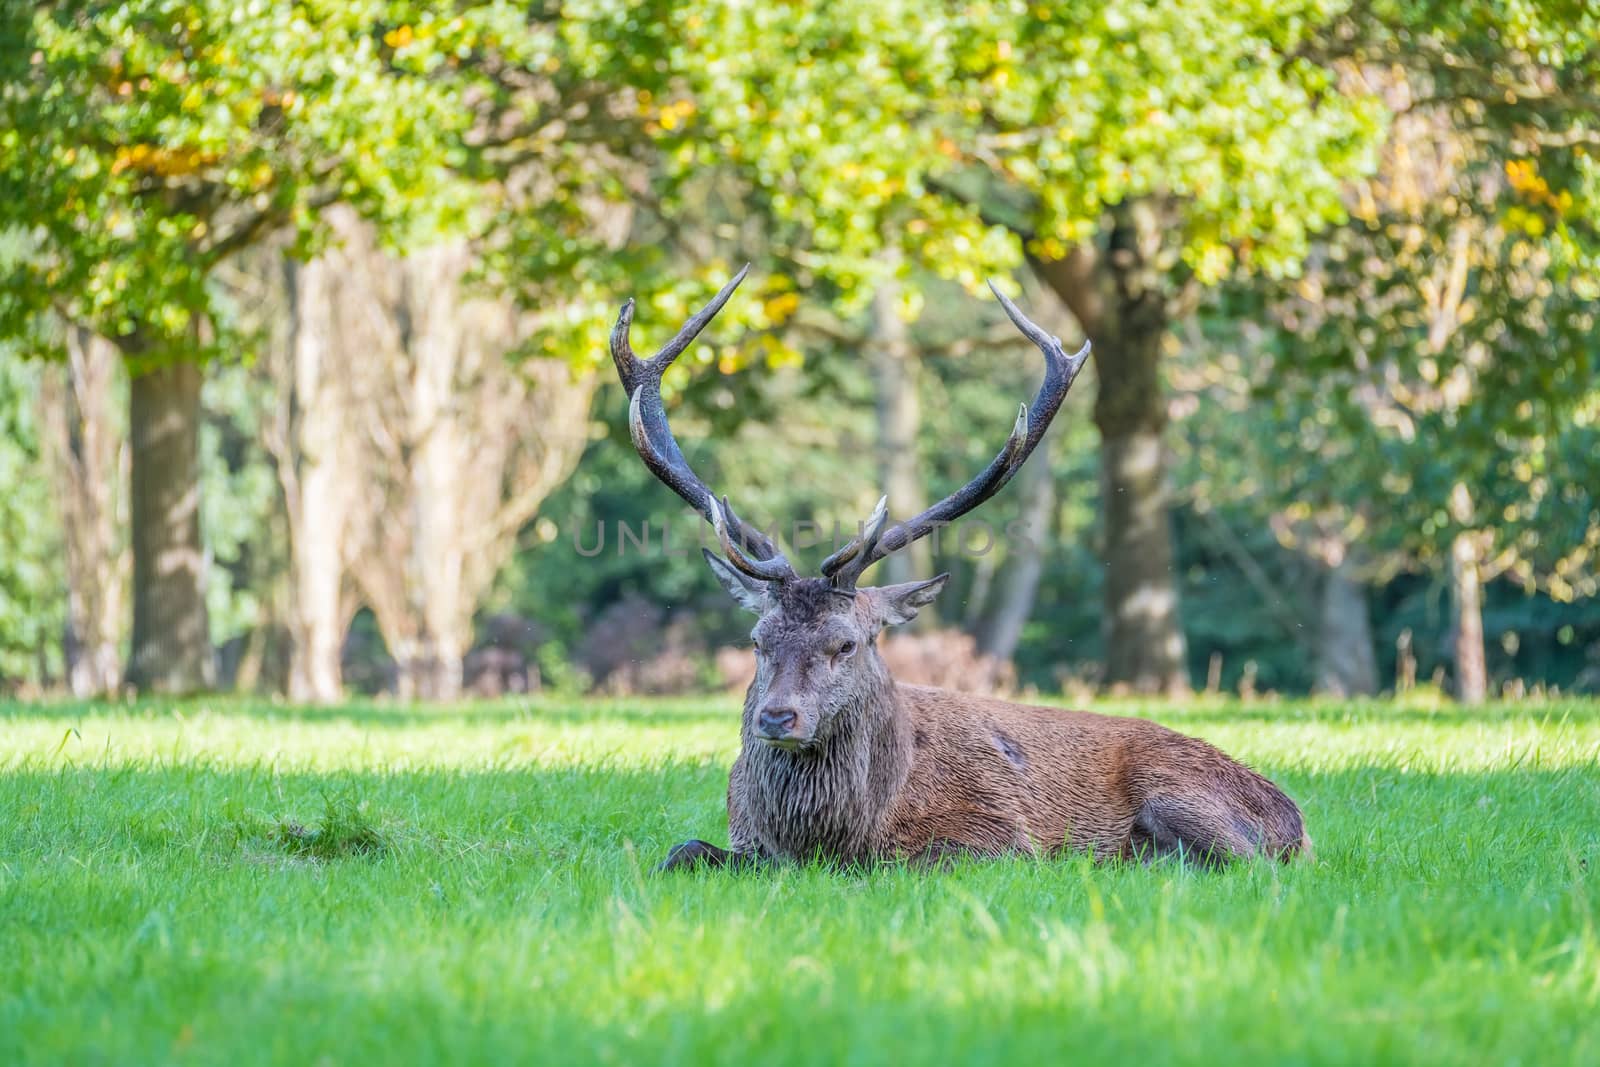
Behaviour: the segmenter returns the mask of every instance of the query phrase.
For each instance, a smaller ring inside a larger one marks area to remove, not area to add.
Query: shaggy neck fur
[[[742,741],[751,772],[747,813],[764,847],[772,853],[804,860],[820,853],[849,862],[869,858],[879,844],[884,820],[910,769],[912,749],[911,726],[900,712],[899,693],[874,643],[865,648],[864,679],[833,718],[828,736],[813,750],[788,751],[769,746],[754,737],[750,727],[756,685],[748,691]]]

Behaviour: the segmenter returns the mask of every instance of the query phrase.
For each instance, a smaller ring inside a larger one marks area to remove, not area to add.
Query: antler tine
[[[641,360],[634,354],[629,337],[635,308],[635,300],[631,297],[624,302],[610,337],[611,354],[625,388],[631,397],[634,392],[642,369],[648,368],[657,380],[720,311],[749,273],[750,265],[746,264],[716,295],[712,300],[686,322],[675,337],[647,360]]]
[[[748,264],[724,286],[712,300],[686,322],[676,335],[647,360],[636,357],[629,338],[636,303],[630,298],[623,305],[610,337],[610,351],[621,381],[629,396],[629,428],[633,445],[650,471],[714,526],[721,522],[730,527],[748,562],[773,565],[762,569],[769,580],[794,576],[794,572],[769,538],[756,528],[741,521],[730,507],[718,508],[714,495],[688,464],[671,431],[661,396],[662,375],[724,306],[749,272]]]
[[[860,574],[868,564],[863,562],[877,544],[888,517],[887,496],[882,496],[856,537],[839,550],[824,560],[820,568],[823,576],[829,578],[834,587],[843,590],[853,589]]]
[[[915,517],[890,528],[853,564],[858,574],[873,563],[923,537],[937,527],[951,523],[993,496],[1014,476],[1043,437],[1090,354],[1092,345],[1087,340],[1077,352],[1068,356],[1061,342],[1029,319],[991,280],[989,285],[1016,328],[1042,351],[1046,364],[1045,378],[1031,404],[1023,405],[1009,437],[995,459],[967,485]]]
[[[747,263],[722,288],[712,300],[686,322],[677,335],[656,353],[651,362],[660,361],[663,372],[691,344],[705,327],[721,310],[748,275],[751,266]]]
[[[713,518],[712,522],[724,554],[730,563],[749,576],[766,581],[779,581],[796,576],[789,562],[780,552],[775,552],[770,559],[752,559],[730,534],[728,519],[738,523],[725,497],[720,504],[713,498],[710,503]]]
[[[632,350],[630,336],[636,301],[630,297],[623,304],[610,336],[610,352],[620,379],[630,400],[636,395],[639,373],[643,361],[639,360]]]

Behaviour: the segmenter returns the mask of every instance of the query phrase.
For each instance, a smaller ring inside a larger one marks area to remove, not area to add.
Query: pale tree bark
[[[996,552],[988,552],[979,556],[974,562],[972,579],[964,600],[962,615],[962,627],[966,632],[980,634],[986,623],[993,588],[1001,560]]]
[[[1366,506],[1361,506],[1351,514],[1329,510],[1307,518],[1294,519],[1280,511],[1268,521],[1282,547],[1297,553],[1316,569],[1320,578],[1317,605],[1293,606],[1283,620],[1291,637],[1303,632],[1300,620],[1315,614],[1314,639],[1308,643],[1308,652],[1314,655],[1314,691],[1340,697],[1375,694],[1379,687],[1374,640],[1368,609],[1367,588],[1373,567],[1359,539],[1368,526]],[[1272,580],[1262,573],[1255,583],[1265,592],[1270,591]]]
[[[1464,484],[1459,483],[1453,488],[1450,504],[1452,519],[1466,527],[1456,534],[1451,545],[1450,573],[1453,619],[1452,634],[1455,692],[1458,701],[1469,704],[1482,703],[1488,695],[1488,680],[1482,611],[1483,535],[1465,525],[1471,521],[1473,508],[1471,494]]]
[[[122,359],[113,345],[82,327],[70,326],[66,336],[66,362],[46,372],[41,391],[43,437],[63,533],[68,600],[68,620],[64,643],[67,683],[75,697],[93,697],[115,692],[122,682],[121,641],[127,626],[129,555],[126,540],[129,448],[118,414],[122,375]]]
[[[1455,669],[1455,695],[1461,702],[1469,704],[1480,703],[1487,698],[1488,686],[1482,615],[1482,588],[1476,539],[1473,534],[1465,532],[1457,535],[1452,544],[1451,563],[1451,579],[1454,615],[1453,638]]]
[[[891,277],[878,286],[871,305],[871,329],[867,345],[871,357],[876,397],[877,436],[876,447],[879,482],[895,517],[907,517],[920,513],[926,507],[926,494],[918,464],[917,439],[920,420],[917,355],[912,346],[908,327],[899,310],[903,287]],[[933,572],[931,541],[923,539],[884,559],[881,582],[888,584],[928,577]],[[936,625],[932,606],[923,610],[913,626],[924,630]]]
[[[1005,661],[1012,660],[1020,640],[1023,629],[1032,612],[1042,571],[1056,504],[1056,493],[1051,467],[1051,441],[1047,436],[1016,478],[1015,491],[1022,501],[1022,511],[1015,527],[1007,532],[1016,534],[1003,539],[1008,553],[999,580],[995,603],[977,636],[978,652]]]
[[[461,280],[472,260],[465,244],[442,245],[396,262],[376,248],[364,226],[343,229],[340,335],[360,338],[356,349],[366,354],[354,419],[365,435],[361,483],[349,521],[348,566],[361,599],[371,607],[397,668],[399,694],[406,699],[450,700],[460,694],[462,662],[471,640],[472,617],[488,587],[515,547],[516,537],[549,493],[566,479],[586,443],[595,376],[551,359],[508,360],[530,325],[510,304],[473,297]]]
[[[1033,260],[1036,273],[1067,305],[1092,340],[1098,384],[1093,416],[1101,437],[1101,502],[1103,523],[1105,682],[1110,688],[1181,694],[1189,689],[1185,641],[1179,609],[1164,436],[1168,412],[1159,369],[1168,326],[1192,298],[1193,284],[1171,281],[1179,267],[1170,242],[1171,212],[1152,200],[1119,204],[1104,248],[1083,245],[1061,260]]]
[[[488,308],[467,309],[455,282],[468,265],[463,248],[438,249],[411,257],[401,266],[399,305],[403,351],[409,364],[406,434],[410,455],[410,541],[407,562],[416,591],[406,623],[410,645],[400,657],[402,684],[423,699],[450,699],[459,693],[463,658],[470,640],[470,618],[473,606],[463,594],[466,547],[457,508],[428,506],[429,501],[451,501],[459,488],[471,494],[473,456],[468,451],[469,426],[455,416],[457,373],[463,363],[479,353],[469,350],[479,338],[469,337],[475,327],[495,334],[496,358],[514,343],[506,322]]]
[[[1320,692],[1342,697],[1375,694],[1378,688],[1377,668],[1365,586],[1359,581],[1356,569],[1346,555],[1325,568],[1321,593],[1315,688]]]
[[[1452,633],[1455,673],[1455,694],[1458,700],[1469,705],[1483,702],[1489,691],[1482,613],[1483,566],[1487,539],[1481,531],[1472,528],[1474,505],[1471,492],[1464,482],[1453,485],[1449,503],[1450,516],[1461,529],[1453,538],[1450,548],[1450,576],[1454,621]],[[1427,291],[1430,307],[1428,343],[1431,351],[1442,352],[1458,328],[1470,272],[1471,235],[1466,223],[1455,227],[1449,239],[1449,256],[1438,265]]]
[[[131,529],[133,569],[133,616],[132,645],[126,669],[126,682],[137,690],[176,694],[200,691],[214,686],[215,664],[205,600],[207,558],[201,538],[199,445],[202,369],[187,360],[172,362],[133,377],[130,386]]]
[[[346,575],[346,536],[350,510],[363,489],[361,429],[355,390],[359,377],[352,366],[357,360],[340,358],[361,349],[340,347],[335,305],[341,296],[338,252],[303,265],[283,260],[283,287],[287,308],[288,332],[269,348],[269,372],[276,381],[277,406],[265,426],[264,445],[274,461],[284,498],[289,544],[289,585],[286,614],[290,637],[287,687],[292,701],[331,704],[342,693],[341,650],[355,604]]]

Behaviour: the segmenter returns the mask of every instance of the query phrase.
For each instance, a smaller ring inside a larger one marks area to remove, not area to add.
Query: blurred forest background
[[[692,537],[691,518],[633,455],[604,339],[624,297],[638,297],[634,345],[649,353],[746,260],[753,277],[667,380],[669,410],[692,463],[754,519],[853,527],[883,491],[900,517],[960,485],[994,453],[1042,368],[981,284],[993,275],[1071,348],[1092,337],[1093,363],[1030,466],[981,516],[1029,531],[980,555],[945,543],[881,565],[879,581],[949,568],[954,583],[922,629],[890,639],[889,658],[905,676],[975,688],[1380,692],[1433,684],[1465,701],[1541,688],[1600,692],[1600,339],[1600,16],[1584,1],[1220,0],[1198,3],[747,3],[208,2],[2,3],[0,32],[0,692],[244,689],[324,702],[354,692],[438,699],[512,691],[701,692],[748,671],[746,626],[693,553],[616,552],[617,522]]]

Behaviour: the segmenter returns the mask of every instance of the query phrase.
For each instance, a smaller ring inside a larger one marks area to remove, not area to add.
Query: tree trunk
[[[463,663],[467,643],[464,635],[430,633],[401,650],[397,658],[397,676],[398,696],[403,700],[439,701],[447,702],[459,699],[462,693]]]
[[[1355,579],[1348,559],[1326,569],[1321,601],[1316,690],[1339,697],[1375,694],[1378,688],[1377,669],[1365,587]]]
[[[1084,245],[1060,260],[1032,260],[1036,273],[1069,306],[1093,342],[1098,388],[1093,415],[1101,437],[1101,488],[1103,523],[1105,683],[1112,688],[1149,692],[1182,693],[1189,690],[1185,640],[1181,625],[1165,467],[1164,427],[1168,416],[1159,372],[1162,346],[1173,310],[1184,306],[1193,284],[1172,281],[1182,273],[1170,240],[1170,205],[1144,200],[1126,202],[1114,210],[1105,248]]]
[[[596,378],[553,359],[506,359],[535,322],[509,301],[474,295],[465,279],[474,255],[464,242],[437,246],[396,261],[378,248],[371,228],[346,215],[338,228],[343,242],[324,257],[334,297],[333,352],[361,352],[362,362],[337,371],[351,409],[340,421],[360,428],[353,462],[337,464],[357,471],[345,494],[344,559],[353,587],[372,611],[397,670],[397,691],[405,699],[452,700],[461,694],[463,659],[473,637],[473,614],[546,496],[567,477],[588,442],[589,405]]]
[[[308,508],[291,533],[291,587],[289,699],[300,702],[337,703],[342,693],[341,652],[346,627],[342,591],[343,573],[336,522],[318,502],[326,500],[328,488],[334,476],[331,471],[313,467],[302,478]]]
[[[298,702],[333,703],[341,697],[342,684],[340,657],[346,624],[343,545],[350,456],[341,447],[341,438],[349,432],[349,411],[334,394],[333,301],[326,259],[300,266],[285,259],[290,318],[287,428],[277,461],[287,503],[290,549],[290,655],[288,681],[290,699]]]
[[[983,630],[990,607],[990,601],[999,561],[995,552],[989,552],[977,558],[974,562],[972,580],[966,592],[962,616],[962,628],[969,633],[979,633]]]
[[[1164,449],[1165,402],[1158,378],[1159,353],[1165,330],[1165,319],[1140,321],[1130,314],[1095,352],[1099,383],[1094,414],[1101,436],[1101,491],[1103,536],[1106,684],[1142,692],[1182,692],[1188,690],[1185,641],[1180,621]]]
[[[205,600],[206,555],[201,539],[199,497],[199,432],[202,371],[195,363],[179,360],[133,378],[130,388],[131,510],[133,561],[133,630],[126,682],[137,690],[175,694],[204,690],[214,685],[215,667]]]
[[[1452,489],[1448,504],[1450,515],[1458,530],[1451,544],[1450,569],[1454,618],[1452,632],[1455,673],[1455,695],[1459,701],[1469,704],[1481,703],[1488,694],[1488,683],[1482,614],[1482,534],[1474,528],[1475,510],[1471,491],[1464,482],[1458,482]]]
[[[1455,669],[1455,695],[1461,703],[1474,704],[1483,702],[1489,694],[1482,612],[1482,596],[1478,534],[1474,531],[1464,531],[1457,534],[1452,544],[1451,561],[1451,577],[1454,618],[1453,637]]]
[[[400,662],[401,686],[415,699],[447,701],[460,697],[463,659],[469,642],[473,605],[465,599],[464,574],[467,530],[460,509],[459,481],[468,476],[471,452],[465,428],[452,413],[457,402],[458,374],[475,324],[459,285],[459,273],[466,268],[463,250],[454,247],[423,252],[411,257],[401,269],[401,330],[411,362],[408,403],[410,419],[410,471],[413,502],[410,570],[414,600],[415,644],[408,661]]]
[[[41,394],[42,421],[62,526],[68,594],[68,620],[64,643],[67,682],[73,695],[84,698],[113,693],[121,683],[120,643],[126,627],[128,564],[125,540],[128,448],[116,409],[121,360],[114,345],[75,325],[67,330],[67,362],[47,372]]]
[[[1006,538],[1007,556],[999,585],[997,600],[978,636],[978,649],[982,653],[1007,662],[1013,658],[1024,627],[1032,612],[1041,574],[1056,501],[1055,487],[1050,466],[1050,442],[1047,436],[1017,477],[1015,490],[1022,499],[1022,510],[1017,526],[1009,530]]]
[[[872,300],[872,328],[869,342],[876,390],[877,440],[876,450],[880,485],[887,496],[892,518],[904,518],[920,513],[927,504],[918,464],[917,439],[920,417],[916,357],[910,343],[908,328],[898,311],[902,287],[893,279],[881,283]],[[923,539],[883,560],[881,582],[888,584],[932,576],[931,542]],[[931,605],[920,613],[913,627],[926,630],[936,624],[936,613]]]

